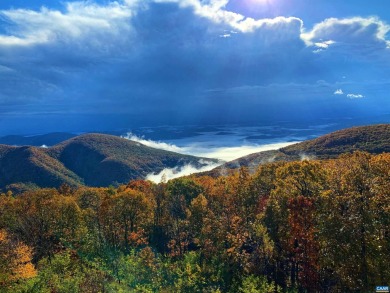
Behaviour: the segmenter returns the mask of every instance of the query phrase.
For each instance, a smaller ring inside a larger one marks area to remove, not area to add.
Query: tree
[[[172,256],[177,256],[181,255],[186,251],[189,244],[188,221],[187,216],[188,218],[189,212],[188,207],[193,199],[203,192],[203,188],[192,180],[187,178],[180,178],[169,181],[166,188],[167,194],[167,207],[170,219],[169,232],[171,240],[168,245]]]
[[[130,246],[137,246],[146,243],[145,230],[149,228],[153,219],[153,203],[143,192],[132,190],[127,190],[110,198],[106,198],[102,204],[99,213],[99,219],[103,228],[106,237],[113,247],[124,249],[125,253],[130,253]]]
[[[327,167],[329,176],[329,192],[323,197],[320,216],[322,220],[319,232],[319,239],[322,244],[320,255],[327,256],[320,259],[323,266],[338,277],[334,280],[341,291],[353,290],[368,291],[378,282],[389,279],[389,268],[383,262],[390,255],[388,235],[389,219],[389,179],[390,161],[387,156],[381,156],[379,160],[366,153],[357,152],[351,155],[344,155],[339,159],[329,163]]]
[[[271,293],[280,292],[279,290],[275,291],[275,286],[267,281],[266,277],[262,276],[259,276],[252,275],[245,277],[242,279],[242,283],[239,288],[239,292],[242,293],[256,293],[260,292],[265,293]]]
[[[0,286],[4,287],[9,286],[13,283],[23,280],[35,277],[38,274],[32,263],[32,249],[16,239],[11,237],[6,230],[2,229],[0,231]]]

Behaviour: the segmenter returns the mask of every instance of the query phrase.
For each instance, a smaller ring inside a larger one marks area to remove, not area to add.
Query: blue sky
[[[322,121],[348,118],[355,119],[387,117],[390,111],[390,10],[385,0],[316,0],[167,0],[81,1],[37,1],[1,0],[0,5],[0,134],[103,130],[140,126],[196,124],[273,124],[279,121]]]

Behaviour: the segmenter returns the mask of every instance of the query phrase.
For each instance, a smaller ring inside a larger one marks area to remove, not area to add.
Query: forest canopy
[[[63,184],[59,189],[38,189],[15,196],[8,192],[0,195],[0,292],[371,292],[377,284],[386,284],[390,279],[390,212],[390,154],[371,155],[363,152],[356,152],[332,160],[271,163],[259,166],[258,171],[251,175],[245,167],[227,176],[212,178],[208,176],[186,177],[156,184],[140,179],[118,187],[101,188],[83,187],[75,189]]]

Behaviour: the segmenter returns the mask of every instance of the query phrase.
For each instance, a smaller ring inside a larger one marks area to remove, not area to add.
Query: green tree
[[[262,276],[259,276],[251,275],[247,277],[243,277],[241,286],[239,288],[239,292],[242,293],[270,293],[281,292],[278,290],[275,291],[275,286],[267,281],[266,277]]]

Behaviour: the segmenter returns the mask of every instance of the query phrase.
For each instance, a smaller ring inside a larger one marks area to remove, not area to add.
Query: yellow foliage
[[[0,230],[0,283],[7,284],[24,279],[35,277],[37,275],[37,271],[31,262],[32,258],[32,252],[30,248],[24,244],[20,242],[14,240],[9,237],[8,233],[4,230]]]

